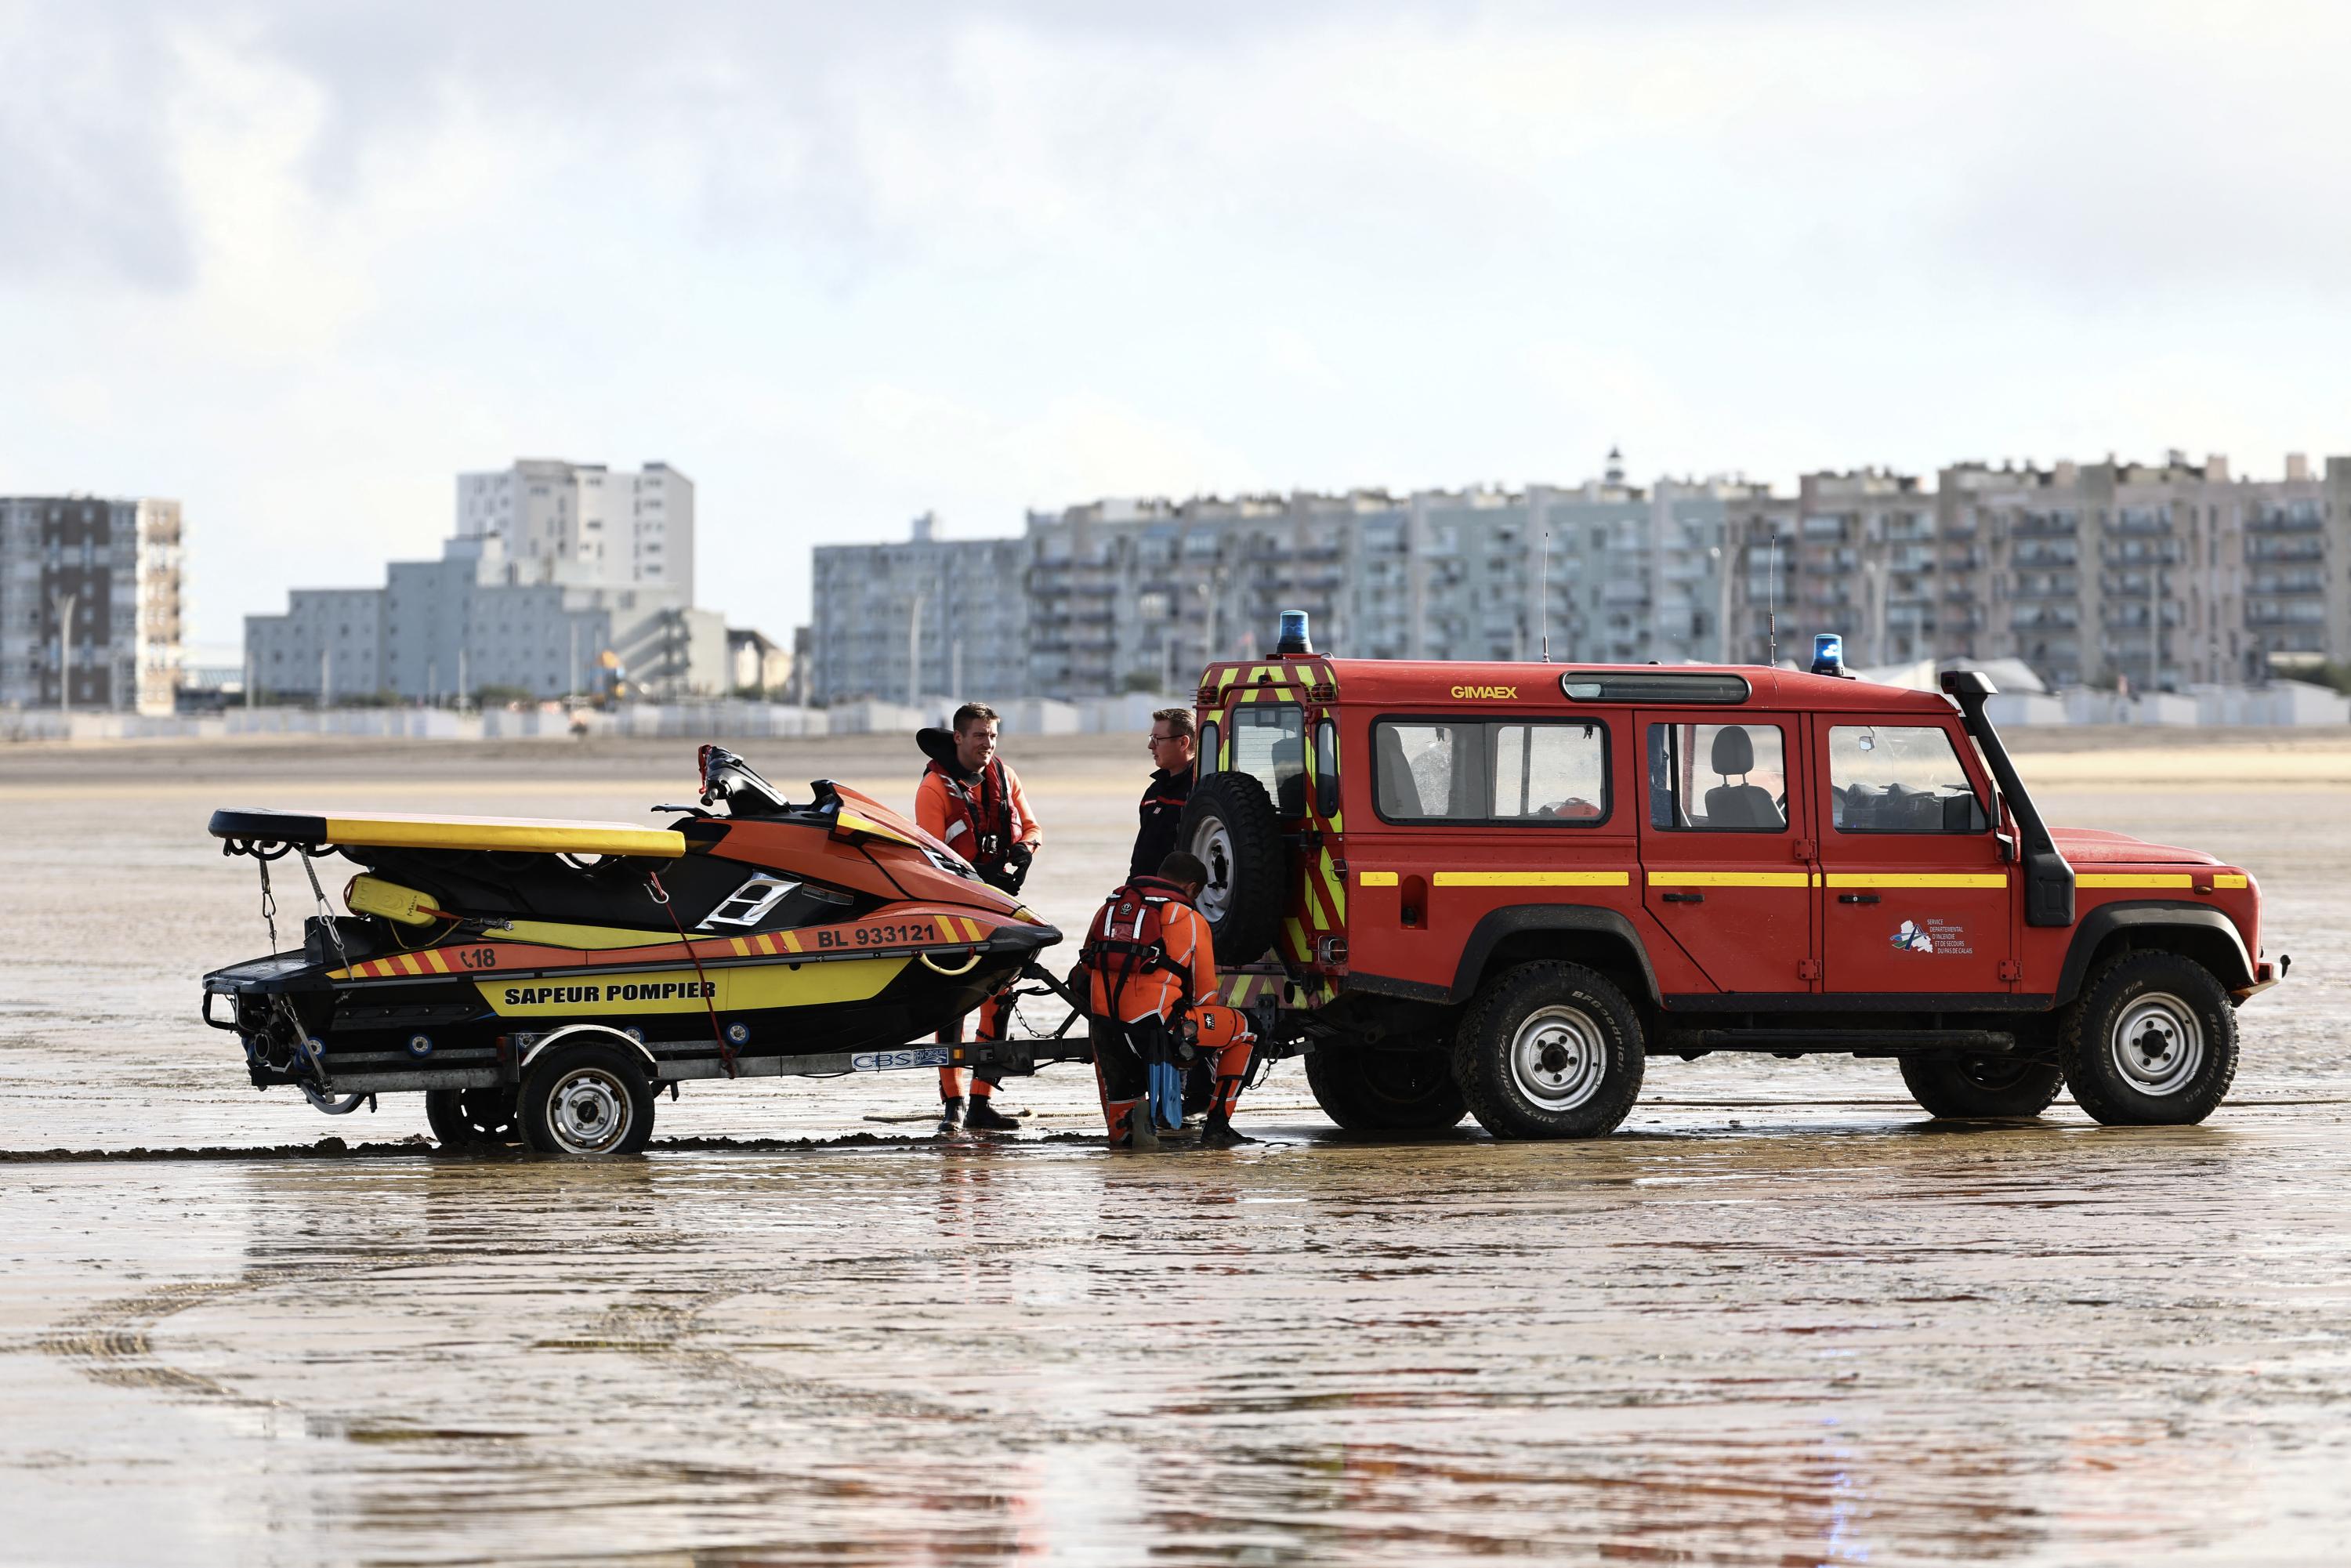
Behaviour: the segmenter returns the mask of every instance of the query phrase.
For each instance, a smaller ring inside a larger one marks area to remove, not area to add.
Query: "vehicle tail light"
[[[1317,944],[1316,950],[1319,962],[1327,966],[1340,966],[1344,964],[1347,957],[1348,946],[1346,937],[1332,936],[1321,938]]]

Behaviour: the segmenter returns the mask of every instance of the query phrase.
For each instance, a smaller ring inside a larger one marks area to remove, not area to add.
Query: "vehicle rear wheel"
[[[2062,1071],[2053,1063],[1991,1056],[1933,1058],[1906,1056],[1899,1059],[1901,1075],[1913,1098],[1933,1117],[1951,1119],[2027,1118],[2039,1116],[2055,1098],[2064,1082]]]
[[[2079,999],[2065,1011],[2061,1030],[2061,1055],[2065,1081],[2076,1103],[2095,1119],[2105,1124],[2171,1125],[2199,1124],[2219,1106],[2232,1081],[2238,1056],[2236,1020],[2226,989],[2201,964],[2178,954],[2152,950],[2124,954],[2091,975]]]
[[[564,1155],[624,1155],[643,1152],[651,1138],[655,1106],[642,1057],[604,1041],[583,1040],[559,1045],[534,1062],[525,1079],[519,1097],[523,1133],[529,1146],[539,1153]]]
[[[1323,1047],[1304,1055],[1307,1082],[1323,1113],[1341,1129],[1354,1132],[1432,1131],[1453,1127],[1467,1113],[1467,1105],[1454,1079],[1451,1054],[1442,1049],[1416,1051]]]
[[[510,1145],[521,1141],[517,1092],[512,1088],[491,1087],[459,1090],[429,1090],[424,1095],[427,1122],[441,1147],[452,1150]]]
[[[1288,854],[1273,804],[1259,780],[1245,773],[1221,772],[1206,775],[1194,785],[1179,825],[1176,843],[1204,862],[1209,879],[1196,903],[1212,930],[1217,960],[1228,966],[1255,962],[1273,947],[1289,891]]]
[[[1638,1096],[1645,1064],[1639,1021],[1620,989],[1595,970],[1567,962],[1541,962],[1513,967],[1483,986],[1458,1035],[1454,1050],[1454,1074],[1468,1111],[1489,1132],[1500,1138],[1573,1138],[1602,1136],[1618,1126]]]

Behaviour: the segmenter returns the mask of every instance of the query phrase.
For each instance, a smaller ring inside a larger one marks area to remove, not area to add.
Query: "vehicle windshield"
[[[1231,715],[1231,769],[1257,778],[1284,819],[1303,816],[1305,810],[1304,711],[1293,704],[1265,704],[1237,706]]]

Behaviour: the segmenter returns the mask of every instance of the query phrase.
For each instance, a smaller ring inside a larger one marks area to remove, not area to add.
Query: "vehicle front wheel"
[[[1453,1127],[1468,1112],[1454,1075],[1451,1055],[1442,1049],[1416,1051],[1322,1048],[1307,1053],[1303,1062],[1309,1087],[1322,1110],[1339,1128],[1354,1132],[1435,1131]]]
[[[1453,1072],[1469,1113],[1497,1138],[1575,1138],[1605,1135],[1620,1124],[1637,1098],[1643,1076],[1644,1050],[1638,1020],[1622,992],[1604,977],[1581,965],[1553,961],[1523,965],[1505,972],[1484,986],[1456,1038]]]
[[[490,1087],[458,1090],[429,1090],[424,1094],[427,1121],[440,1147],[449,1150],[506,1146],[520,1142],[517,1091],[510,1088]]]
[[[651,1139],[654,1112],[653,1097],[642,1059],[614,1044],[599,1041],[581,1041],[558,1046],[531,1065],[518,1096],[525,1140],[537,1153],[563,1155],[626,1155],[643,1152]]]
[[[2124,954],[2096,970],[2063,1019],[2060,1040],[2064,1079],[2076,1103],[2095,1120],[2107,1124],[2169,1125],[2199,1124],[2219,1106],[2233,1079],[2239,1050],[2234,1011],[2221,982],[2201,965],[2179,954],[2149,950]]]
[[[1935,1058],[1905,1056],[1898,1060],[1901,1075],[1913,1098],[1933,1117],[1951,1119],[2027,1118],[2038,1117],[2056,1097],[2064,1079],[2055,1064],[1992,1056]]]

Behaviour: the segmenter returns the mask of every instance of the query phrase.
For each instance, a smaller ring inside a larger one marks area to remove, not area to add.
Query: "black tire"
[[[1287,899],[1290,876],[1289,857],[1272,800],[1254,776],[1221,771],[1202,777],[1194,786],[1178,827],[1177,846],[1198,856],[1208,868],[1209,879],[1197,905],[1212,929],[1216,959],[1226,965],[1251,964],[1274,946]]]
[[[1905,1057],[1898,1059],[1901,1075],[1913,1098],[1933,1117],[1951,1119],[2029,1118],[2039,1116],[2056,1097],[2064,1083],[2063,1072],[2055,1064],[2011,1058],[1977,1056],[1959,1058]]]
[[[2173,952],[2143,951],[2120,955],[2094,972],[2061,1022],[2060,1052],[2065,1081],[2077,1104],[2102,1124],[2178,1125],[2200,1123],[2220,1105],[2232,1082],[2239,1054],[2235,1013],[2221,982],[2201,965]]]
[[[1441,1049],[1424,1051],[1356,1050],[1324,1048],[1307,1053],[1303,1060],[1309,1087],[1326,1116],[1340,1128],[1353,1132],[1435,1131],[1453,1127],[1468,1110],[1454,1078],[1451,1053]]]
[[[1623,993],[1602,975],[1579,964],[1550,961],[1519,966],[1490,978],[1481,987],[1456,1039],[1453,1072],[1469,1113],[1497,1138],[1527,1139],[1597,1137],[1613,1131],[1629,1113],[1639,1092],[1645,1063],[1641,1025]]]
[[[513,1089],[494,1087],[460,1090],[430,1090],[424,1093],[427,1121],[440,1147],[450,1150],[506,1146],[521,1142],[517,1093]]]
[[[520,1089],[519,1106],[525,1140],[533,1150],[544,1154],[577,1155],[639,1154],[646,1147],[653,1131],[654,1102],[643,1059],[632,1051],[601,1040],[579,1040],[554,1047],[532,1064]]]

